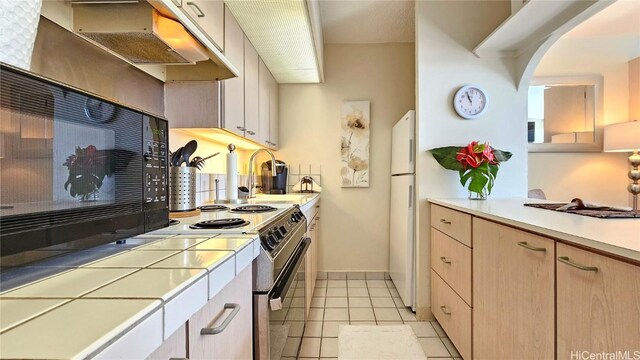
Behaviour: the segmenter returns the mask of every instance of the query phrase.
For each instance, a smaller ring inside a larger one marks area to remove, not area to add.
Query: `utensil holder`
[[[171,212],[190,211],[196,209],[196,167],[170,167],[169,176],[170,183],[169,188],[169,208]]]

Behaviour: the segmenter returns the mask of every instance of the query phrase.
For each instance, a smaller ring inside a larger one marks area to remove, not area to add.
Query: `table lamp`
[[[604,131],[604,152],[634,152],[628,159],[632,167],[627,176],[633,181],[627,188],[630,193],[633,194],[633,211],[638,213],[638,195],[640,192],[640,172],[639,168],[640,164],[640,154],[638,154],[640,147],[640,121],[637,120],[628,122],[618,123],[605,126]]]

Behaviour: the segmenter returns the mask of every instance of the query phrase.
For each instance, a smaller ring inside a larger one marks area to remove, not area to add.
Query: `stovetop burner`
[[[275,207],[264,205],[247,205],[243,206],[239,206],[229,211],[231,212],[240,213],[258,213],[269,212],[277,210]]]
[[[222,205],[204,205],[199,207],[198,207],[201,211],[206,212],[222,211],[230,209],[226,206]]]
[[[172,226],[172,225],[176,225],[180,224],[180,221],[175,219],[170,219],[169,221],[169,225]]]
[[[202,221],[189,226],[190,228],[195,229],[229,229],[241,227],[245,226],[250,224],[250,222],[240,218],[231,218],[227,219],[219,219]]]

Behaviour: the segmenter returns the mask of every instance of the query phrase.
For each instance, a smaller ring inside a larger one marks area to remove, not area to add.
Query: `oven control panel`
[[[278,251],[281,243],[289,236],[291,236],[295,227],[299,226],[298,223],[303,222],[307,222],[302,212],[297,207],[294,210],[282,217],[276,222],[267,226],[260,230],[260,237],[263,248],[273,255]]]

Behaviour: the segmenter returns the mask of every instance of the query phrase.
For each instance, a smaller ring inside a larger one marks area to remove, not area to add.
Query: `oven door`
[[[310,246],[312,240],[304,237],[299,243],[276,280],[272,289],[267,294],[256,294],[254,300],[256,304],[255,308],[256,331],[254,335],[255,347],[254,355],[256,359],[264,360],[268,359],[278,360],[284,357],[296,357],[300,345],[306,319],[305,308],[305,285],[306,253]]]

